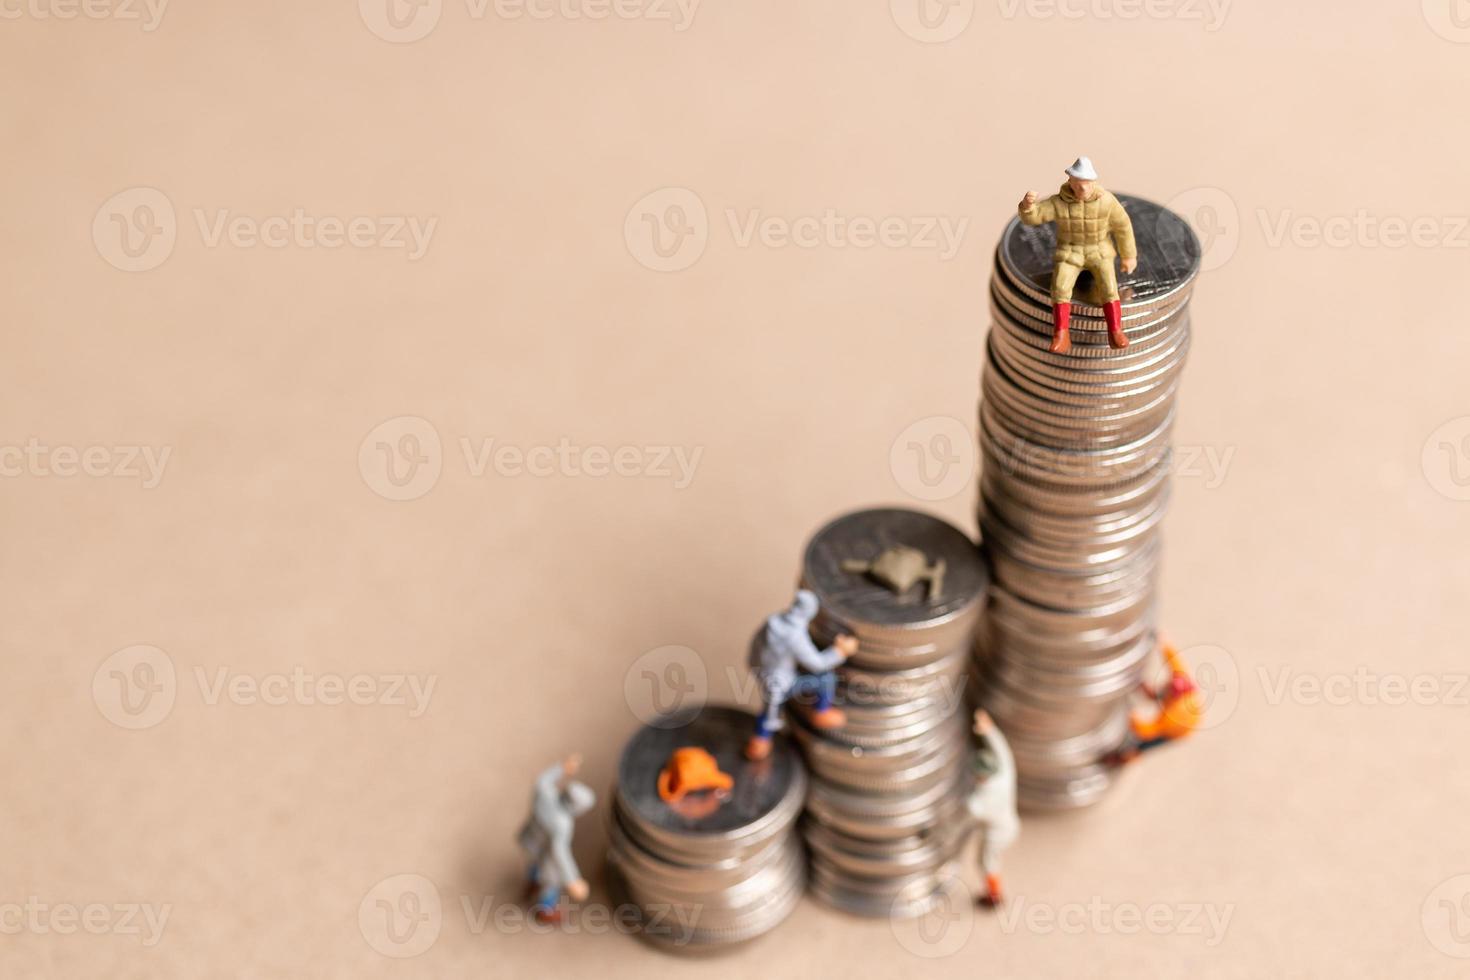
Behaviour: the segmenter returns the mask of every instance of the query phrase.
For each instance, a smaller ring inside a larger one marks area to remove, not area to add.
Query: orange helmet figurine
[[[719,796],[725,795],[733,786],[733,778],[720,770],[714,757],[705,749],[697,747],[682,747],[674,751],[658,777],[658,791],[661,799],[672,804],[680,802],[687,794],[714,789]]]

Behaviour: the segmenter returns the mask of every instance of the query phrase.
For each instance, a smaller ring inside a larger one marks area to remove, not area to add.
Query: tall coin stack
[[[658,720],[638,731],[622,753],[609,821],[608,884],[616,902],[634,905],[640,914],[639,934],[656,945],[688,951],[726,946],[762,935],[785,919],[799,902],[805,883],[805,856],[794,828],[803,804],[808,782],[800,757],[788,739],[775,738],[769,758],[754,763],[743,758],[743,747],[755,724],[755,716],[734,707],[708,706],[701,710]],[[660,773],[678,748],[700,747],[712,755],[719,770],[734,780],[728,792],[704,790],[667,803],[658,791]]]
[[[979,415],[983,468],[980,482],[979,523],[993,578],[986,622],[976,638],[976,673],[981,699],[1005,732],[1017,758],[1020,802],[1031,808],[1080,808],[1099,799],[1111,781],[1101,758],[1121,744],[1127,732],[1127,700],[1156,644],[1159,525],[1167,504],[1175,397],[1190,341],[1189,300],[1201,257],[1198,240],[1182,218],[1152,202],[1119,194],[1133,224],[1139,252],[1136,272],[1121,282],[1123,324],[1131,344],[1122,351],[1110,349],[1100,306],[1088,304],[1089,275],[1079,280],[1073,305],[1071,353],[1050,354],[1052,319],[1049,291],[1056,235],[1051,225],[1026,227],[1013,217],[999,243],[991,285],[993,326],[989,334]]]
[[[801,585],[817,594],[821,611],[812,626],[813,639],[824,647],[842,632],[858,638],[858,651],[840,669],[837,703],[847,714],[846,726],[817,732],[801,710],[793,711],[796,732],[813,777],[802,828],[811,854],[813,894],[837,908],[867,916],[923,915],[941,892],[941,869],[958,854],[967,824],[961,811],[969,787],[968,726],[963,702],[969,652],[987,577],[972,539],[940,519],[910,510],[876,509],[846,515],[823,527],[807,545]],[[885,573],[926,576],[900,591],[880,582]],[[938,581],[932,575],[944,563]]]

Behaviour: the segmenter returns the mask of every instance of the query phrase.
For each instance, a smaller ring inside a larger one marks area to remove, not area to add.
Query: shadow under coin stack
[[[637,731],[622,753],[609,821],[608,879],[615,902],[636,905],[641,915],[639,934],[656,945],[693,951],[737,943],[763,934],[784,920],[799,902],[805,883],[805,857],[794,827],[806,793],[807,779],[800,757],[788,739],[776,737],[769,758],[756,763],[746,760],[741,751],[755,724],[755,716],[733,707],[709,706],[700,711],[662,719]],[[658,790],[660,773],[677,748],[700,747],[713,756],[719,771],[733,778],[731,789],[719,795],[707,790],[667,803]]]
[[[813,894],[834,907],[864,916],[919,915],[927,911],[941,892],[941,870],[958,854],[967,826],[962,807],[969,788],[968,721],[964,706],[965,675],[987,575],[971,538],[940,519],[910,511],[878,508],[841,517],[819,530],[806,549],[801,585],[817,594],[821,611],[811,627],[815,643],[824,648],[841,632],[858,638],[858,652],[840,668],[837,701],[848,717],[845,727],[817,732],[800,707],[790,712],[813,777],[802,830],[811,853]],[[939,589],[931,595],[931,580],[921,580],[900,591],[880,583],[877,564],[895,545],[908,548],[908,571],[927,575],[944,562]]]
[[[991,285],[993,327],[989,333],[980,407],[980,441],[983,458],[979,506],[981,536],[994,579],[985,624],[976,640],[976,674],[983,702],[1006,734],[1017,758],[1020,803],[1025,807],[1056,809],[1085,806],[1101,798],[1111,780],[1100,758],[1123,743],[1127,730],[1127,701],[1156,645],[1155,587],[1160,553],[1159,525],[1167,504],[1175,396],[1191,338],[1188,305],[1200,258],[1199,242],[1183,218],[1136,196],[1118,195],[1131,218],[1138,246],[1138,269],[1121,282],[1123,326],[1131,344],[1122,351],[1110,349],[1100,306],[1087,304],[1088,274],[1079,280],[1072,310],[1072,351],[1061,356],[1048,351],[1053,323],[1049,293],[1056,233],[1051,225],[1025,227],[1014,217],[1001,238]]]

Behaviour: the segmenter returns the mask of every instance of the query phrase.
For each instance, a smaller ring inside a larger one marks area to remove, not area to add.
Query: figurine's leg
[[[1087,267],[1093,274],[1096,285],[1096,291],[1103,307],[1104,314],[1108,329],[1110,346],[1117,350],[1128,347],[1128,340],[1121,326],[1121,305],[1114,266],[1113,257],[1098,257],[1089,260]]]
[[[788,693],[771,684],[765,687],[763,709],[757,718],[755,732],[747,742],[745,748],[746,758],[756,761],[767,758],[771,749],[771,734],[782,727],[781,713]]]
[[[558,886],[553,884],[545,887],[539,894],[533,907],[533,913],[538,922],[547,923],[559,922],[563,916],[559,906],[562,896],[562,889]]]
[[[980,868],[985,878],[986,894],[980,897],[979,902],[982,906],[995,907],[1001,905],[1002,897],[1000,870],[1001,846],[995,834],[982,824],[980,831],[981,836],[978,852]]]
[[[1081,271],[1081,267],[1065,259],[1058,259],[1055,264],[1051,289],[1051,297],[1053,304],[1053,337],[1049,350],[1053,353],[1063,354],[1069,352],[1071,347],[1069,329],[1072,294],[1076,281]]]
[[[816,705],[810,716],[812,724],[819,729],[829,729],[841,727],[846,721],[845,713],[833,705],[836,683],[835,672],[828,671],[821,674],[806,674],[798,679],[798,687],[805,693],[816,693]]]

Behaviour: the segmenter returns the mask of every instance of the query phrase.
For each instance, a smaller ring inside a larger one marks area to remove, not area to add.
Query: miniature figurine
[[[871,561],[852,559],[844,560],[841,565],[844,571],[867,574],[878,582],[897,594],[902,594],[920,581],[927,582],[928,596],[931,601],[942,593],[946,564],[942,558],[931,566],[925,554],[918,549],[904,545],[894,545],[886,549]]]
[[[1082,156],[1064,171],[1068,178],[1058,194],[1038,203],[1036,193],[1027,191],[1018,207],[1021,222],[1029,227],[1055,221],[1057,239],[1051,288],[1054,317],[1053,338],[1049,350],[1062,355],[1070,350],[1069,326],[1073,288],[1081,271],[1089,271],[1094,279],[1094,294],[1104,311],[1111,347],[1122,350],[1129,343],[1121,325],[1121,304],[1113,263],[1115,248],[1124,274],[1132,273],[1137,265],[1137,252],[1131,222],[1124,208],[1114,195],[1096,184],[1097,174],[1089,158]]]
[[[1002,852],[1013,844],[1021,831],[1017,808],[1016,767],[1008,742],[988,714],[981,708],[974,713],[974,732],[980,741],[974,756],[975,787],[968,798],[967,807],[981,837],[978,850],[980,868],[985,877],[986,893],[977,900],[979,905],[991,908],[998,907],[1002,900],[1000,865]]]
[[[559,906],[564,892],[574,901],[584,901],[590,891],[574,860],[571,848],[575,819],[594,807],[595,795],[589,787],[573,779],[581,767],[581,756],[574,754],[540,774],[535,782],[530,814],[517,835],[517,840],[527,859],[527,888],[534,897],[533,911],[538,922],[557,923],[563,915]]]
[[[734,784],[733,777],[719,770],[717,761],[707,750],[697,747],[683,747],[676,749],[659,775],[657,787],[661,799],[668,803],[677,803],[689,794],[713,789],[718,797],[726,797]]]
[[[1203,707],[1198,690],[1177,650],[1170,644],[1162,643],[1161,653],[1170,670],[1170,679],[1163,689],[1159,689],[1145,682],[1139,687],[1159,708],[1151,718],[1135,713],[1130,717],[1130,736],[1124,746],[1110,755],[1106,761],[1119,765],[1131,762],[1145,751],[1188,736],[1197,728],[1203,718]]]
[[[812,726],[824,730],[838,728],[846,723],[846,715],[833,705],[836,682],[833,670],[857,650],[857,639],[848,635],[839,635],[828,649],[819,651],[811,640],[809,628],[818,611],[818,598],[813,592],[803,589],[798,591],[790,608],[770,616],[760,637],[751,652],[751,665],[763,688],[764,708],[757,720],[755,733],[747,743],[745,753],[750,760],[765,759],[771,751],[770,734],[782,727],[782,707],[790,697],[815,692],[817,699],[815,711],[810,715]],[[798,665],[809,673],[798,674]]]

